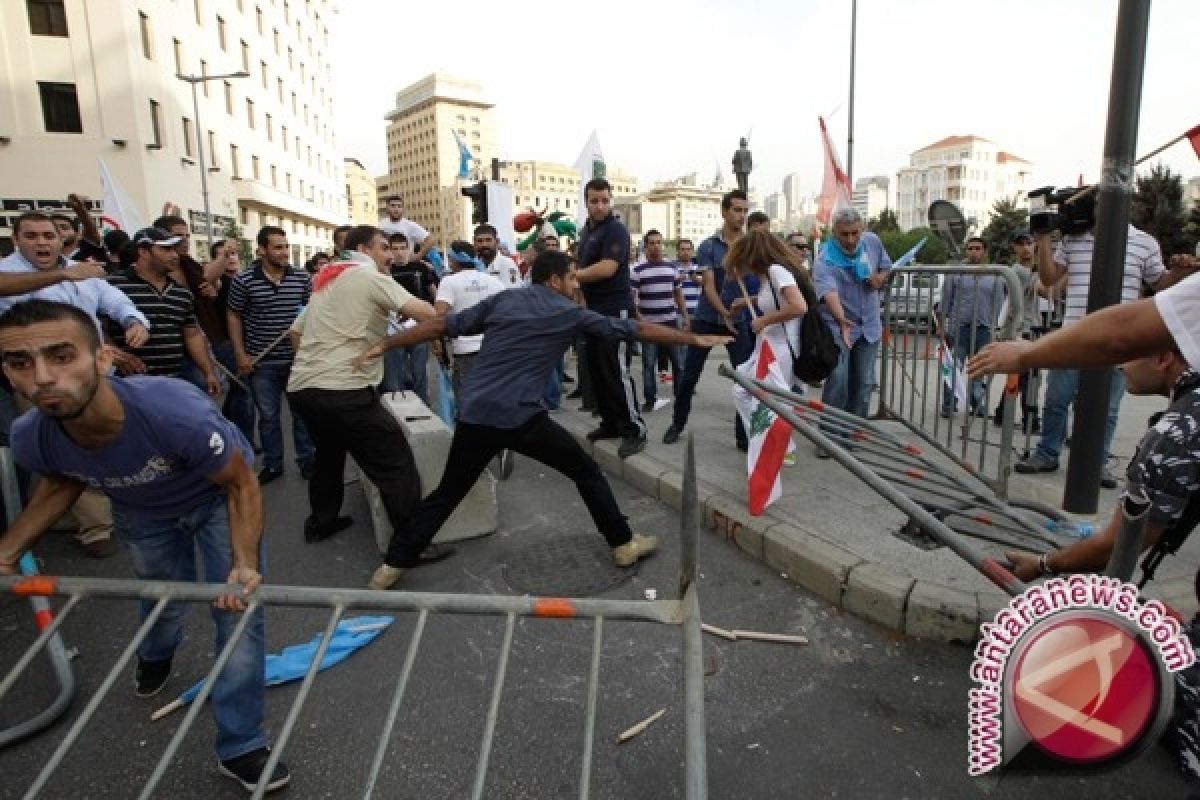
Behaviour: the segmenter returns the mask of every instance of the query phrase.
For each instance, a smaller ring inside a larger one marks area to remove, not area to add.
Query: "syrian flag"
[[[938,349],[940,369],[944,385],[953,391],[958,407],[965,409],[967,405],[967,397],[968,393],[965,373],[961,365],[942,342]]]
[[[839,208],[851,205],[852,190],[849,177],[843,169],[838,155],[831,141],[823,117],[818,117],[824,152],[824,174],[821,193],[818,201],[817,220],[822,226],[828,226],[833,212]]]
[[[780,497],[782,492],[780,476],[785,455],[794,449],[791,426],[740,386],[734,385],[735,406],[748,432],[747,470],[748,474],[747,496],[750,514],[760,516],[768,506]],[[755,353],[737,369],[744,374],[785,389],[789,388],[767,337],[759,336]]]

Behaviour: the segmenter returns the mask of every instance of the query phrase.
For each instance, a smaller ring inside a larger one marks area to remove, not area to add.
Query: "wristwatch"
[[[1045,552],[1040,555],[1038,559],[1039,574],[1042,576],[1054,576],[1058,573],[1050,567],[1048,561],[1048,557],[1051,553]]]

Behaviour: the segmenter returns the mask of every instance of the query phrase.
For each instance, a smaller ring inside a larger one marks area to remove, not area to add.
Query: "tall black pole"
[[[847,152],[846,173],[850,187],[853,187],[853,161],[855,70],[857,0],[852,0],[851,36],[850,41],[850,67]]]
[[[1118,13],[1101,179],[1097,200],[1094,248],[1087,308],[1089,313],[1120,302],[1123,282],[1131,198],[1135,174],[1134,166],[1150,7],[1150,0],[1120,0]],[[1097,512],[1099,483],[1106,457],[1105,448],[1107,413],[1113,369],[1082,370],[1074,411],[1072,442],[1063,506],[1068,512],[1090,514]]]

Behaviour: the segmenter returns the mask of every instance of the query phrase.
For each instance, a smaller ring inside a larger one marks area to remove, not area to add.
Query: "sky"
[[[438,70],[478,80],[496,112],[500,158],[574,163],[590,132],[596,129],[608,164],[638,176],[643,188],[695,171],[708,180],[719,166],[728,179],[739,137],[749,134],[755,165],[750,181],[761,197],[778,190],[785,174],[798,171],[806,191],[818,191],[823,171],[817,117],[823,114],[845,164],[850,60],[850,0],[654,0],[522,5],[484,0],[445,0],[417,5],[379,0],[341,0],[333,63],[341,145],[375,174],[386,173],[385,114],[394,107],[395,91]],[[858,0],[853,177],[886,174],[893,180],[912,152],[949,135],[977,134],[1034,163],[1034,186],[1096,180],[1101,166],[1118,0]],[[1195,57],[1200,41],[1200,1],[1154,0],[1151,10],[1138,139],[1139,156],[1200,123],[1200,74]],[[1200,174],[1200,161],[1185,140],[1158,157],[1186,179]]]

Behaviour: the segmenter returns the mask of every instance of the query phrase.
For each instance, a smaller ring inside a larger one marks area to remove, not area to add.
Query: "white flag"
[[[967,398],[968,392],[966,376],[962,366],[943,342],[938,349],[939,362],[944,385],[953,391],[959,409],[967,408]]]
[[[98,157],[100,177],[102,188],[102,215],[107,219],[131,235],[138,230],[145,227],[141,214],[120,185],[114,180],[103,159]]]
[[[587,217],[585,192],[583,187],[589,181],[597,177],[601,178],[606,177],[606,167],[597,132],[593,130],[575,163],[575,169],[580,177],[580,190],[577,201],[576,224],[581,231]]]

